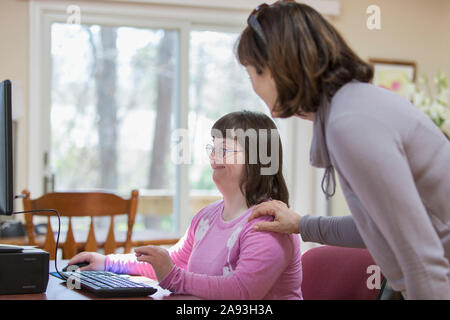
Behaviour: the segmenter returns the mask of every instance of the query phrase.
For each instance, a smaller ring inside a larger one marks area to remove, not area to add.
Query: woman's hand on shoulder
[[[270,222],[265,221],[255,223],[253,228],[258,231],[268,231],[282,233],[286,234],[299,233],[299,222],[302,217],[289,208],[287,206],[284,202],[277,200],[270,200],[262,203],[256,206],[253,210],[249,218],[249,221],[261,216],[268,215],[273,216],[274,220]]]

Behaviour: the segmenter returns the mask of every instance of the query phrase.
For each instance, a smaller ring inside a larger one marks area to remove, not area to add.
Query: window
[[[267,112],[266,108],[252,90],[247,74],[234,58],[233,47],[240,32],[245,26],[248,15],[257,3],[234,3],[205,0],[194,0],[186,4],[176,1],[161,2],[150,0],[140,4],[123,1],[99,2],[91,1],[73,5],[63,2],[30,0],[30,87],[28,115],[28,168],[21,168],[28,176],[27,187],[34,198],[44,193],[44,185],[50,190],[107,188],[128,197],[132,188],[139,188],[140,196],[133,238],[137,240],[180,236],[187,228],[194,214],[200,209],[220,196],[211,178],[212,174],[205,151],[205,144],[210,141],[210,128],[221,114],[243,109]],[[309,147],[312,135],[312,123],[292,119],[276,121],[283,141],[284,174],[290,193],[292,210],[302,213],[324,214],[326,207],[318,184],[314,182],[318,171],[309,166]],[[188,128],[192,159],[189,164],[179,164],[167,159],[175,147],[174,141],[163,144],[157,133],[166,132],[168,125],[171,130]],[[104,94],[103,100],[107,99],[111,83],[115,83],[113,100],[102,105],[114,107],[116,118],[109,119],[110,127],[100,123],[97,95]],[[172,90],[171,96],[166,93],[165,121],[158,121],[158,83],[164,80],[157,74],[164,75],[169,84],[159,88]],[[158,67],[158,53],[169,36],[175,38],[166,65],[168,69]],[[89,222],[72,220],[76,241],[85,241]],[[115,61],[114,76],[98,73],[96,79],[94,64],[110,64],[112,57]],[[99,240],[105,238],[110,221],[95,221],[96,234]],[[114,157],[106,157],[101,150],[111,143],[107,138],[111,133],[116,151]],[[125,220],[115,221],[116,240],[124,239]],[[115,163],[112,176],[102,172],[101,160]],[[165,184],[150,184],[148,176],[154,176],[153,170]],[[80,14],[79,24],[73,25],[72,12]],[[330,1],[317,0],[319,6],[328,6]],[[62,219],[62,242],[67,223]],[[103,39],[109,53],[103,55]],[[165,160],[152,160],[157,154]],[[106,83],[97,90],[97,83]],[[109,38],[116,38],[115,42],[105,41]]]
[[[212,179],[212,171],[205,150],[206,143],[211,143],[210,131],[213,125],[220,117],[230,112],[238,111],[243,109],[268,113],[267,109],[261,100],[252,92],[251,83],[245,70],[238,62],[234,54],[233,48],[238,38],[239,33],[210,31],[191,31],[190,36],[190,84],[189,127],[191,131],[191,138],[192,160],[189,172],[189,180],[191,204],[190,214],[193,215],[206,204],[221,198]]]
[[[220,196],[211,178],[211,171],[205,150],[206,143],[210,142],[210,128],[217,119],[228,112],[245,109],[266,112],[266,107],[253,91],[247,74],[234,55],[234,46],[247,14],[248,9],[238,13],[226,10],[212,18],[210,13],[197,17],[190,15],[188,11],[167,10],[149,5],[139,6],[87,3],[80,6],[81,24],[67,23],[67,9],[64,4],[31,2],[31,38],[31,77],[40,81],[33,81],[30,116],[42,121],[30,123],[30,154],[41,154],[44,162],[30,163],[30,187],[33,197],[53,189],[57,191],[107,189],[128,197],[132,189],[139,188],[140,196],[134,233],[144,232],[143,238],[160,237],[172,233],[179,235],[184,232],[193,215],[200,209]],[[169,156],[174,145],[170,134],[177,128],[188,128],[193,160],[187,166],[174,163]],[[78,223],[73,219],[73,228],[81,233],[87,233],[88,223],[82,219]],[[106,232],[110,220],[96,222],[96,227]],[[116,231],[124,231],[127,223],[123,221],[115,221]]]
[[[51,95],[50,168],[54,191],[107,189],[128,197],[132,189],[141,189],[141,202],[154,200],[160,195],[174,194],[174,166],[169,160],[169,136],[175,125],[174,116],[177,112],[176,97],[178,41],[179,33],[173,30],[107,26],[103,25],[78,25],[54,22],[51,27],[51,58],[52,62]],[[156,229],[173,232],[172,212],[159,212],[159,220],[149,216],[142,218],[146,206],[140,206],[140,211],[134,230],[143,230],[151,225]],[[126,231],[126,216],[115,224]],[[105,225],[99,217],[96,222],[100,228]]]
[[[175,102],[177,70],[178,33],[174,31],[120,27],[75,25],[54,23],[52,27],[51,138],[51,158],[52,170],[55,174],[55,190],[92,189],[107,189],[126,194],[133,188],[146,189],[173,189],[173,167],[168,163],[169,136],[174,127]]]

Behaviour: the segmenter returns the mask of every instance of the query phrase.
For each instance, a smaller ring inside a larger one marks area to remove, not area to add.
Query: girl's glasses
[[[234,150],[228,149],[221,147],[222,148],[217,148],[210,144],[207,144],[206,147],[207,156],[211,158],[213,156],[213,152],[219,159],[221,158],[225,158],[227,155],[227,153],[233,153],[244,152],[241,150]]]

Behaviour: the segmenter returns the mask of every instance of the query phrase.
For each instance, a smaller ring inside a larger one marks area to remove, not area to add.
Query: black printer
[[[49,274],[49,254],[41,249],[29,247],[24,247],[6,246],[0,245],[0,294],[16,294],[39,293],[45,292],[47,287]]]

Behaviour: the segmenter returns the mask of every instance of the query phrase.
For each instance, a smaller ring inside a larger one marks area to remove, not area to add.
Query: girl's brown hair
[[[278,95],[278,99],[272,111],[273,116],[284,118],[316,111],[324,100],[331,100],[332,96],[344,85],[353,80],[368,82],[373,78],[373,68],[357,56],[334,27],[320,14],[315,10],[307,5],[293,2],[280,2],[266,7],[255,13],[258,21],[261,26],[266,42],[249,26],[244,29],[237,43],[236,54],[240,63],[245,66],[250,65],[256,68],[258,73],[268,68],[276,84]]]
[[[282,172],[282,146],[276,125],[271,118],[262,113],[246,111],[245,110],[227,114],[218,120],[213,126],[211,132],[213,138],[220,134],[221,138],[235,138],[245,150],[245,170],[240,182],[240,187],[242,192],[246,198],[247,206],[251,207],[269,199],[282,201],[289,206],[289,193]],[[261,169],[272,164],[263,164],[259,156],[261,145],[266,143],[267,156],[277,161],[278,169],[275,174],[267,175],[261,174]],[[239,129],[246,133],[253,130],[259,133],[262,129],[267,133],[263,135],[257,134],[257,140],[253,141],[247,136],[238,135],[234,137],[229,137],[230,131],[235,131]],[[250,161],[250,151],[254,146],[258,156],[255,164]],[[272,143],[272,139],[278,139],[278,150],[271,150]],[[251,147],[250,143],[257,143]]]

